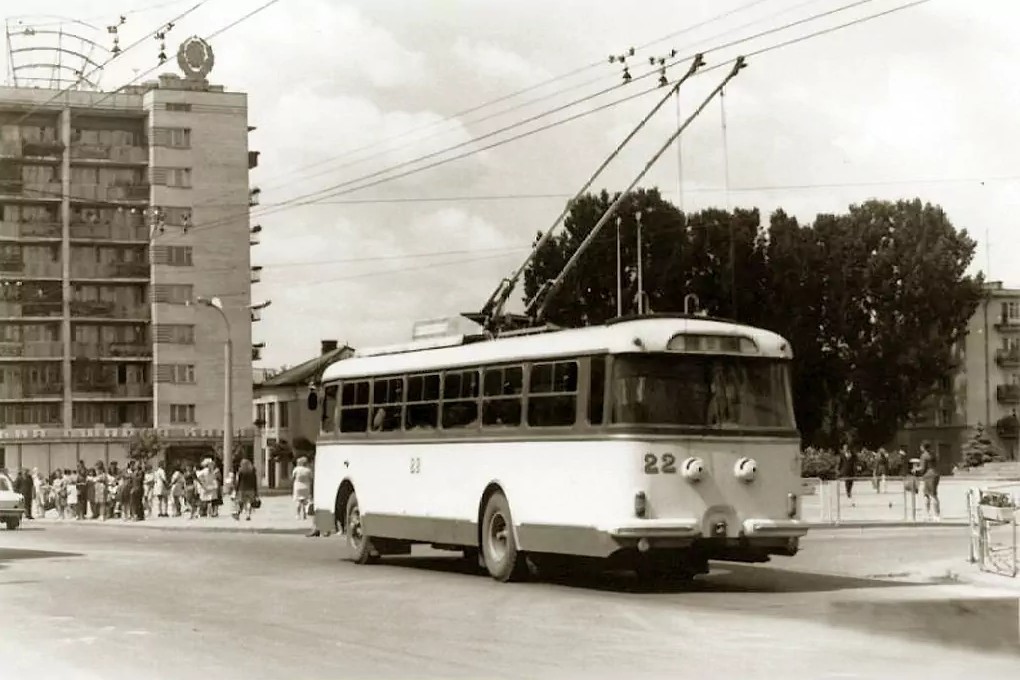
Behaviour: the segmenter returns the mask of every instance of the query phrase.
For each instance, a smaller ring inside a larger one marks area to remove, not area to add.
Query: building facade
[[[1017,414],[1020,407],[1020,289],[1005,288],[1001,282],[990,282],[985,285],[985,295],[969,322],[966,337],[956,348],[957,370],[945,377],[921,414],[900,433],[896,441],[916,451],[922,440],[928,440],[938,449],[943,465],[950,468],[961,460],[963,445],[979,425],[983,426],[990,439],[1012,460],[1019,460]]]
[[[261,452],[262,457],[263,483],[271,487],[287,486],[290,467],[287,460],[273,461],[271,457],[279,444],[283,444],[292,449],[302,440],[314,444],[319,433],[318,412],[308,411],[307,404],[310,384],[317,381],[326,367],[337,361],[348,358],[354,353],[353,349],[334,340],[322,340],[320,355],[299,365],[266,377],[254,386],[254,422],[257,428],[255,450]]]
[[[207,83],[208,69],[184,78],[174,75],[114,93],[0,87],[0,467],[37,467],[42,471],[74,466],[77,461],[125,460],[129,440],[139,429],[157,429],[168,446],[168,457],[197,458],[221,440],[224,420],[224,344],[228,334],[234,348],[232,367],[233,428],[237,437],[252,442],[252,328],[249,206],[250,202],[247,97]],[[215,308],[194,304],[201,297],[220,297],[227,323]]]

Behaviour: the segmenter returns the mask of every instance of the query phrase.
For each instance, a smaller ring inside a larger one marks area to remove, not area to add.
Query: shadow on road
[[[689,581],[661,582],[651,585],[627,571],[605,571],[599,564],[576,560],[567,567],[553,572],[545,572],[532,569],[530,580],[553,584],[564,587],[623,593],[741,593],[815,593],[857,589],[919,586],[924,584],[898,581],[803,572],[766,566],[729,563],[712,563],[712,573]],[[382,563],[394,567],[470,575],[485,575],[486,572],[467,560],[456,557],[412,556],[386,558]]]
[[[16,560],[37,559],[63,558],[68,557],[81,557],[82,553],[36,550],[0,547],[0,569],[8,568],[8,563]]]

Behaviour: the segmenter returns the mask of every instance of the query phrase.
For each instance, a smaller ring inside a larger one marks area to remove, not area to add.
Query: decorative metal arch
[[[11,17],[5,21],[5,33],[8,56],[8,76],[10,84],[17,86],[42,86],[58,89],[83,89],[98,90],[102,63],[110,52],[97,41],[106,33],[95,26],[79,20],[53,15]],[[49,61],[39,55],[48,53],[53,56]]]

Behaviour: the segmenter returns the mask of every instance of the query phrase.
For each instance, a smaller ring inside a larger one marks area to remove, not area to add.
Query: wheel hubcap
[[[363,540],[363,530],[361,522],[359,507],[355,506],[351,509],[348,524],[348,539],[351,546],[356,550],[360,550]]]
[[[488,556],[492,558],[495,562],[500,563],[504,561],[509,550],[509,538],[508,534],[509,528],[507,523],[502,513],[497,512],[490,518],[487,544],[488,550]]]

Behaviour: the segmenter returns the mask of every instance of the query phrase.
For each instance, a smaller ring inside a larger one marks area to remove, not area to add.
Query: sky
[[[1020,4],[1006,0],[935,0],[786,45],[791,40],[912,3],[908,0],[647,0],[629,5],[608,0],[281,0],[210,39],[217,59],[209,80],[248,94],[251,148],[262,153],[250,181],[262,191],[251,222],[262,226],[262,243],[252,249],[253,264],[263,265],[262,282],[253,286],[253,302],[272,301],[254,328],[254,341],[267,343],[260,366],[294,365],[318,353],[320,339],[335,339],[359,348],[407,341],[414,321],[479,310],[501,279],[519,266],[536,231],[547,229],[570,197],[663,94],[662,89],[595,112],[599,107],[652,88],[658,73],[623,84],[620,65],[607,57],[636,49],[626,63],[634,77],[654,71],[647,60],[677,51],[667,74],[671,81],[685,72],[692,54],[703,50],[707,62],[602,175],[594,187],[620,191],[639,173],[654,152],[719,81],[737,55],[749,53],[748,65],[695,121],[643,180],[688,211],[711,207],[758,207],[765,217],[779,207],[805,221],[871,199],[919,198],[944,206],[951,220],[980,243],[971,270],[1020,288],[1020,236],[1013,217],[1020,211],[1020,127],[1014,123],[1020,97],[1015,70],[1020,48],[1010,33],[1020,18]],[[184,0],[6,0],[6,16],[60,15],[92,23],[101,42],[111,40],[103,28],[123,14],[121,47],[142,40],[103,71],[101,86],[106,90],[175,70],[175,47],[190,35],[208,36],[261,6],[266,0]],[[149,36],[157,27],[185,12],[166,38],[171,60],[156,70],[159,43]],[[587,111],[591,114],[486,150],[480,148]]]

